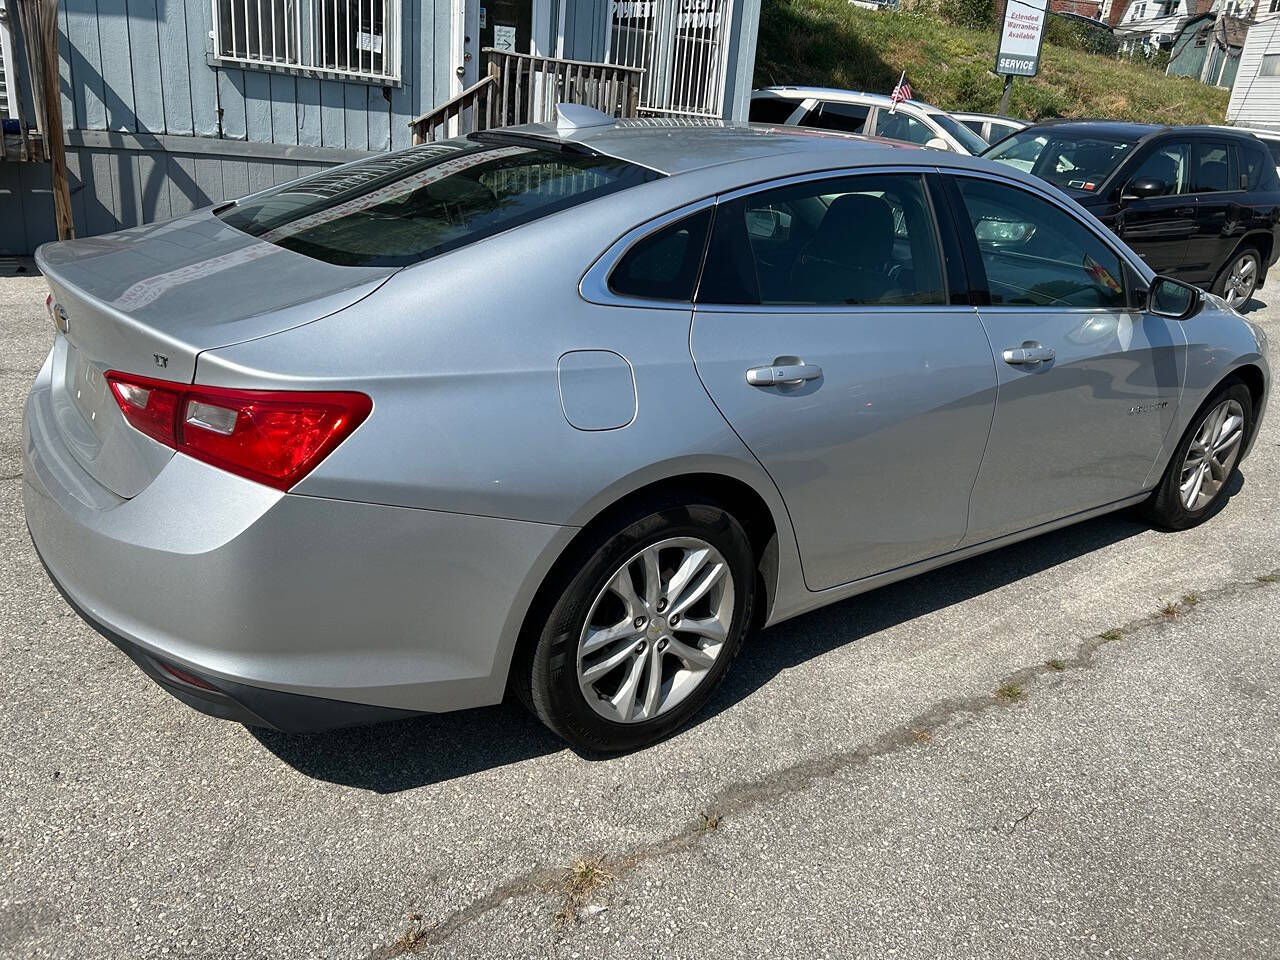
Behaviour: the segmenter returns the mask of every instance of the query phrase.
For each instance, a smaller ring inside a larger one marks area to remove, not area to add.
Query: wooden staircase
[[[487,70],[483,78],[448,101],[410,121],[415,144],[506,126],[554,121],[556,103],[578,103],[617,117],[636,117],[642,69],[618,65],[540,56],[486,48]]]

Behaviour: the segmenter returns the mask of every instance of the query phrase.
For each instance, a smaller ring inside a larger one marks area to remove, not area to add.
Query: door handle
[[[746,381],[753,386],[767,386],[796,384],[817,379],[822,376],[822,370],[818,365],[801,362],[765,365],[751,368],[746,371]]]
[[[1045,362],[1052,361],[1055,357],[1054,348],[1042,346],[1038,344],[1026,344],[1021,347],[1015,348],[1008,348],[1003,351],[1002,358],[1004,362],[1014,365],[1033,365]]]
[[[1195,212],[1195,206],[1186,206],[1184,207],[1179,207],[1174,209],[1174,214],[1180,216],[1192,216]]]

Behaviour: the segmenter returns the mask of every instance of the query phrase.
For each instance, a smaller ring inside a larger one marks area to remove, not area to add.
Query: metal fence
[[[608,44],[610,62],[645,69],[639,92],[639,112],[670,116],[721,117],[724,106],[729,32],[733,13],[733,0],[612,0]]]
[[[399,81],[401,70],[401,0],[213,0],[214,51],[219,60],[247,66],[269,66],[319,75],[369,80]]]

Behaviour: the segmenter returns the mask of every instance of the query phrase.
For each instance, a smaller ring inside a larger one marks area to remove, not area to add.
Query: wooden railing
[[[410,121],[415,144],[476,131],[519,124],[555,121],[555,105],[563,102],[587,105],[616,117],[636,117],[642,69],[610,64],[539,56],[486,48],[487,70],[485,77],[440,106]]]

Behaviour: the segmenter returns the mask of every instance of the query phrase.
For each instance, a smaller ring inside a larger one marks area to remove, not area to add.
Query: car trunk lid
[[[49,283],[58,333],[53,356],[53,400],[58,432],[75,458],[92,477],[120,497],[130,498],[144,489],[174,453],[127,425],[102,374],[112,369],[186,383],[192,382],[200,352],[280,332],[331,314],[363,298],[394,272],[394,268],[343,267],[325,263],[252,237],[230,227],[209,212],[202,211],[179,219],[104,236],[44,246],[37,254],[37,262]]]

